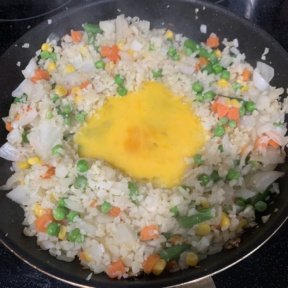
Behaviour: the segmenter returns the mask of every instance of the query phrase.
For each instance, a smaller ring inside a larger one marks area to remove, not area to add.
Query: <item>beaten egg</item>
[[[147,180],[159,186],[170,188],[180,184],[187,166],[185,159],[196,154],[205,143],[206,135],[200,120],[193,111],[191,102],[184,98],[173,94],[164,84],[156,82],[145,82],[138,91],[129,93],[123,97],[110,97],[101,108],[96,111],[77,132],[75,136],[75,141],[79,148],[79,157],[93,158],[103,160],[138,180]]]

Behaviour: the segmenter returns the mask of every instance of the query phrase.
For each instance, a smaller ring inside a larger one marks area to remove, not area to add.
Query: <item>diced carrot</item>
[[[160,260],[160,256],[157,254],[153,254],[149,255],[147,259],[144,261],[142,266],[143,266],[144,273],[149,274],[151,273],[153,268],[158,261]]]
[[[9,132],[13,130],[13,127],[11,122],[10,121],[6,121],[5,123],[5,127],[8,132],[9,130]]]
[[[50,76],[48,72],[45,70],[40,69],[36,69],[35,72],[34,76],[31,79],[31,81],[35,83],[40,80],[49,80]]]
[[[206,43],[207,46],[211,48],[216,48],[218,47],[220,43],[219,42],[219,37],[218,37],[215,35],[210,35],[207,40]]]
[[[121,212],[121,209],[119,207],[113,206],[109,212],[109,215],[113,217],[117,217]]]
[[[44,175],[41,176],[42,179],[50,179],[51,177],[55,175],[55,167],[49,165],[45,165],[47,166],[47,169]]]
[[[48,224],[53,221],[52,211],[51,209],[47,209],[44,214],[43,214],[35,220],[35,227],[37,232],[45,232]]]
[[[270,146],[276,149],[280,147],[280,145],[275,141],[271,139],[268,141],[268,146]]]
[[[231,107],[228,112],[227,117],[229,120],[233,120],[237,122],[239,121],[240,117],[240,115],[239,108],[235,107]]]
[[[91,83],[89,82],[91,81],[87,80],[83,82],[82,82],[79,87],[82,89],[84,89]]]
[[[269,137],[265,135],[263,136],[261,136],[256,139],[254,146],[255,149],[263,149],[267,148],[269,140]]]
[[[78,43],[81,42],[82,38],[82,36],[83,36],[81,31],[77,31],[71,30],[71,36],[72,40],[74,43]]]
[[[202,67],[207,65],[208,64],[208,60],[204,57],[199,57],[198,61],[195,65],[195,70],[197,71],[201,70]]]
[[[170,237],[168,241],[170,243],[173,245],[183,244],[182,243],[186,240],[180,235],[174,235]]]
[[[249,81],[251,77],[251,71],[247,68],[246,67],[243,71],[241,77],[242,75],[242,80],[245,81]]]
[[[159,236],[159,227],[157,225],[151,224],[153,225],[144,226],[140,232],[140,240],[145,241],[154,240],[152,239],[157,239]]]
[[[101,46],[100,49],[100,53],[102,57],[106,57],[107,58],[115,63],[119,61],[120,59],[119,53],[119,49],[117,45],[113,45],[111,46]]]
[[[123,262],[120,259],[116,261],[111,263],[107,268],[106,272],[109,277],[112,278],[120,278],[125,272],[125,267]]]
[[[21,117],[19,113],[17,113],[14,118],[15,121],[18,121]]]
[[[217,113],[219,118],[221,118],[227,115],[229,111],[229,107],[227,105],[220,103],[218,103],[217,108]]]

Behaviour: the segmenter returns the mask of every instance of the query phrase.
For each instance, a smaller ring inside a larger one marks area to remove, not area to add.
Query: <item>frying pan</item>
[[[20,61],[24,67],[33,56],[35,52],[51,33],[55,33],[61,36],[73,29],[80,29],[83,22],[97,22],[101,20],[111,19],[123,13],[127,16],[138,16],[142,19],[149,20],[154,28],[165,27],[199,41],[204,41],[207,35],[200,33],[199,26],[206,23],[208,33],[215,32],[221,39],[226,38],[231,39],[238,38],[240,45],[240,50],[246,54],[247,61],[255,67],[256,61],[260,59],[265,47],[269,48],[266,62],[274,67],[276,72],[272,84],[278,87],[287,87],[287,81],[286,70],[288,66],[288,56],[282,47],[270,36],[262,30],[248,22],[217,6],[195,0],[140,0],[100,0],[74,8],[68,11],[52,17],[52,24],[42,23],[27,33],[5,52],[0,59],[0,86],[2,91],[0,101],[0,116],[6,116],[12,101],[11,93],[22,80],[22,74],[15,64]],[[37,246],[35,238],[25,237],[22,233],[23,211],[18,205],[7,198],[2,191],[0,195],[0,238],[2,243],[22,259],[34,267],[54,277],[72,284],[81,285],[88,287],[165,287],[198,280],[223,270],[238,262],[249,255],[269,239],[280,227],[288,217],[288,202],[285,196],[288,183],[287,173],[279,182],[281,193],[274,200],[266,214],[271,214],[270,220],[264,225],[259,222],[259,228],[247,231],[241,238],[241,244],[239,248],[232,250],[225,250],[202,261],[198,269],[190,269],[174,273],[164,273],[157,277],[145,275],[130,279],[118,281],[109,279],[103,274],[93,276],[89,282],[85,279],[89,273],[81,268],[78,259],[70,263],[61,262],[50,256],[48,252],[40,250]],[[10,168],[11,164],[0,158],[0,184],[4,184],[11,173]],[[5,142],[6,134],[3,122],[0,126],[0,141],[1,145]],[[30,49],[21,48],[24,43],[30,43]],[[279,168],[286,170],[286,164]],[[278,212],[274,213],[276,207]],[[195,13],[196,9],[200,10]]]

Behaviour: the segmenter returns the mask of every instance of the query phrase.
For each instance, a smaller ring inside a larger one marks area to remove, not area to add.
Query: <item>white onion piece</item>
[[[12,123],[13,128],[15,128],[23,126],[28,124],[32,122],[37,116],[37,111],[35,109],[31,109],[31,110],[25,112],[21,114],[21,116],[18,121],[13,121],[13,125]]]
[[[30,78],[34,75],[35,71],[37,68],[36,60],[33,58],[32,58],[24,70],[22,70],[22,74],[23,74],[25,78]]]
[[[245,188],[240,188],[239,190],[235,192],[235,194],[237,197],[241,197],[245,199],[251,198],[252,197],[256,195],[258,193],[255,191],[253,191],[249,189]]]
[[[251,187],[252,188],[259,192],[264,192],[269,186],[271,184],[277,180],[280,177],[284,175],[284,172],[276,171],[260,171],[262,172],[258,172],[253,175],[250,176],[248,180]]]
[[[274,69],[274,68],[270,66],[265,63],[258,61],[257,63],[256,70],[257,68],[259,72],[262,77],[269,83],[273,78],[275,74]]]
[[[66,207],[77,212],[84,212],[84,209],[81,203],[80,202],[68,199],[65,199],[65,201]]]
[[[128,225],[124,224],[118,224],[117,229],[117,231],[115,235],[117,235],[117,242],[118,240],[121,245],[121,243],[123,244],[125,243],[130,246],[131,245],[136,242],[137,238],[137,236],[136,232],[131,229]]]
[[[1,146],[0,149],[0,157],[5,159],[9,161],[18,161],[20,157],[19,152],[15,147],[10,144],[10,143],[7,142]]]
[[[105,36],[106,37],[107,37],[111,38],[111,34],[112,36],[115,32],[115,20],[108,20],[106,21],[100,21],[99,24],[100,29],[102,30]]]
[[[7,141],[13,145],[20,143],[21,143],[22,139],[22,136],[19,130],[20,129],[13,129],[7,136]]]
[[[133,40],[130,46],[132,50],[137,51],[141,51],[143,47],[143,46],[139,41],[135,40]]]
[[[253,83],[257,89],[261,90],[259,91],[263,91],[265,90],[269,87],[269,83],[264,79],[258,71],[256,68],[253,73]]]
[[[117,42],[123,41],[127,39],[127,38],[131,33],[131,29],[130,31],[129,26],[127,20],[126,21],[124,14],[117,16],[115,23],[116,27],[116,38]]]
[[[179,71],[184,74],[188,75],[192,75],[194,73],[195,69],[192,65],[186,65],[182,64],[184,65],[179,65]]]
[[[29,198],[29,192],[27,188],[23,186],[18,186],[15,188],[6,195],[8,198],[21,205],[23,205],[28,204]]]

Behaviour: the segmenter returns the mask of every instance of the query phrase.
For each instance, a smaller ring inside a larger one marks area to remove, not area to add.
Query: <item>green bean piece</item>
[[[86,33],[90,33],[95,34],[101,33],[102,31],[99,25],[90,23],[86,23],[82,25],[83,28]]]
[[[198,49],[198,44],[194,41],[191,39],[186,39],[184,42],[184,47],[188,49],[193,53],[194,52]]]
[[[190,249],[191,247],[191,245],[189,244],[184,244],[180,245],[176,245],[169,247],[168,247],[164,249],[159,252],[160,257],[166,261],[167,262],[169,261],[178,259],[182,253]]]
[[[177,217],[179,214],[179,210],[177,206],[173,206],[175,207],[172,207],[168,210],[174,215],[172,216]]]
[[[128,184],[129,193],[128,195],[130,199],[134,204],[139,205],[139,202],[137,198],[139,195],[139,190],[137,184],[135,182],[129,181]]]
[[[184,228],[191,228],[195,225],[211,219],[212,217],[211,209],[209,208],[205,208],[207,209],[202,209],[196,214],[189,216],[181,216],[177,218],[180,225]]]

